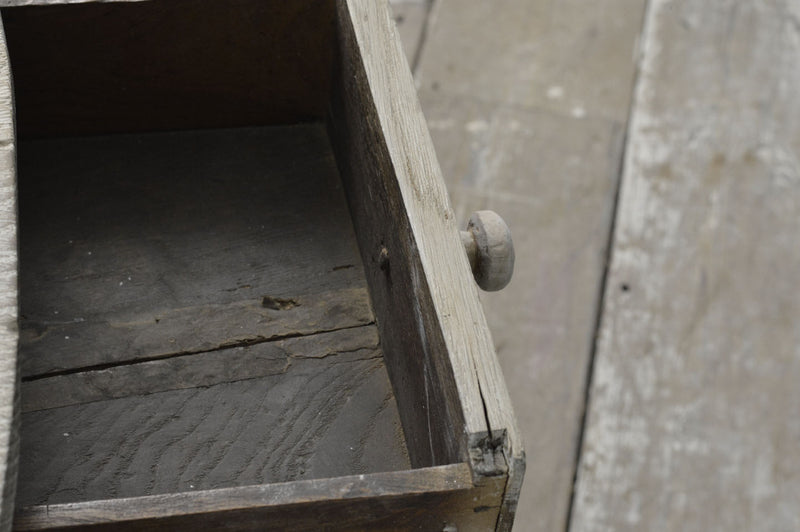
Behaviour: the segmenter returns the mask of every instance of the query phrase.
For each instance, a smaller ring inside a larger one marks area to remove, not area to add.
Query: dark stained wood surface
[[[369,325],[322,333],[205,352],[179,355],[167,358],[31,380],[24,383],[22,398],[23,413],[123,397],[149,394],[164,391],[193,388],[262,377],[283,375],[299,364],[306,364],[306,360],[334,357],[343,353],[352,353],[370,358],[381,358],[376,326]]]
[[[334,0],[228,0],[156,0],[145,2],[123,2],[3,8],[3,15],[16,91],[17,124],[21,137],[87,134],[294,123],[323,118],[326,109],[334,44]]]
[[[33,507],[21,510],[16,516],[15,527],[19,530],[41,530],[52,526],[63,527],[99,523],[93,530],[236,530],[292,530],[313,531],[329,529],[346,530],[446,530],[481,531],[493,529],[496,513],[494,503],[501,496],[504,484],[502,476],[481,487],[472,487],[470,465],[463,463],[429,468],[263,486],[253,486],[140,498]]]
[[[394,397],[385,369],[354,234],[324,125],[312,125],[27,141],[20,155],[21,244],[23,405],[23,449],[17,506],[128,497],[410,468]]]
[[[113,399],[23,414],[21,456],[17,506],[58,503],[137,496],[348,475],[409,468],[392,390],[374,339],[362,348],[323,355],[313,353],[292,355],[283,372],[236,382]],[[204,361],[199,358],[191,362],[202,367]]]
[[[372,321],[361,262],[325,129],[318,125],[30,141],[20,148],[21,290],[21,365],[24,378],[130,361],[217,349],[275,338],[367,324]]]

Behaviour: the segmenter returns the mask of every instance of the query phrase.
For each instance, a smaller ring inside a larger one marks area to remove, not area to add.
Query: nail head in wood
[[[505,287],[510,281],[513,274],[515,255],[511,233],[505,221],[494,211],[484,210],[473,213],[469,220],[466,232],[461,230],[461,238],[465,248],[474,277],[480,288],[486,291],[497,291]]]

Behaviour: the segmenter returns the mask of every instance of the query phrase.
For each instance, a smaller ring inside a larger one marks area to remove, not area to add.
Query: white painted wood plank
[[[652,0],[646,22],[641,70],[627,149],[616,231],[572,523],[575,531],[634,530],[799,530],[800,489],[800,301],[796,295],[800,279],[800,108],[796,100],[800,79],[800,3],[793,1],[752,2],[745,0]]]
[[[17,245],[16,200],[16,175],[13,100],[10,69],[2,26],[0,24],[0,491],[2,498],[0,505],[0,530],[10,530],[13,516],[14,498],[17,472],[18,434],[18,403],[17,344],[18,339],[17,318]]]

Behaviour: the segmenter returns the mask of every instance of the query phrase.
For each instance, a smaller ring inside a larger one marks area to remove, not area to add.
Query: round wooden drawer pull
[[[496,291],[505,287],[510,281],[513,273],[515,256],[511,233],[506,223],[497,213],[487,210],[474,212],[469,220],[466,232],[461,230],[461,236],[475,280],[481,289],[488,291]]]

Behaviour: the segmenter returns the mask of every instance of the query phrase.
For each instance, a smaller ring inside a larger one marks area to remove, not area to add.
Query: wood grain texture
[[[514,415],[441,176],[411,77],[386,3],[356,0],[339,4],[341,61],[335,78],[332,123],[342,175],[357,232],[388,368],[396,388],[412,463],[418,466],[439,464],[469,457],[477,477],[508,474],[515,481],[521,481],[524,457]],[[498,528],[510,528],[518,483],[508,486]],[[412,312],[396,313],[397,306]]]
[[[353,229],[323,125],[298,126],[31,141],[20,148],[21,287],[23,376],[32,377],[106,364],[203,351],[290,335],[307,334],[371,323],[372,317]]]
[[[267,376],[217,384],[196,383],[202,387],[179,389],[25,413],[22,417],[22,437],[25,444],[21,452],[17,507],[159,494],[407,469],[409,465],[393,394],[373,333],[346,349],[293,352],[288,345],[284,370]],[[251,362],[258,365],[259,346],[246,348]],[[202,358],[190,362],[209,370]],[[179,377],[188,378],[193,374],[190,370]]]
[[[502,481],[480,488],[472,488],[470,465],[462,463],[428,468],[279,484],[232,488],[129,499],[33,507],[21,510],[16,516],[15,525],[18,530],[38,530],[99,523],[93,530],[218,530],[291,530],[314,531],[330,527],[342,530],[443,530],[480,531],[490,529],[493,523],[489,509],[503,486]]]
[[[18,257],[17,252],[16,147],[13,112],[13,96],[10,70],[2,24],[0,22],[0,498],[0,531],[10,530],[13,514],[17,469],[17,457],[19,446],[19,403],[17,347],[18,343],[17,272]]]
[[[376,326],[370,325],[231,348],[226,348],[208,352],[178,355],[169,358],[92,370],[33,380],[23,383],[22,396],[22,411],[27,412],[98,401],[108,399],[150,394],[163,391],[200,387],[261,377],[285,374],[298,360],[322,358],[365,350],[372,357],[380,357],[379,342]]]
[[[166,1],[89,3],[5,8],[3,12],[17,96],[17,122],[21,138],[108,133],[285,124],[322,119],[327,106],[334,41],[333,0],[228,0],[170,0]]]
[[[797,414],[800,401],[800,335],[797,287],[800,282],[800,117],[795,91],[800,84],[800,10],[796,2],[655,0],[650,3],[643,40],[643,56],[629,136],[614,246],[573,516],[573,530],[797,530],[800,526],[797,504],[800,499],[800,418]]]

